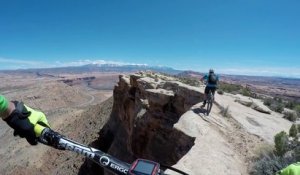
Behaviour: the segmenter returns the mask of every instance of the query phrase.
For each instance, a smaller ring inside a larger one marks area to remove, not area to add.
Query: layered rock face
[[[114,89],[114,100],[113,109],[109,120],[100,132],[100,137],[99,141],[101,149],[118,158],[124,161],[131,162],[137,158],[143,158],[150,159],[168,165],[173,165],[184,155],[189,151],[194,144],[195,137],[188,136],[181,131],[174,128],[174,124],[178,121],[182,114],[191,108],[195,104],[203,100],[203,95],[198,88],[189,86],[173,80],[163,80],[156,74],[154,78],[146,77],[144,73],[139,73],[128,76],[120,75],[118,84]]]

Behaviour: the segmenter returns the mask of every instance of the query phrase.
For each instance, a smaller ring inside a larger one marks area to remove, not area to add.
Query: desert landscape
[[[203,99],[204,85],[190,86],[183,83],[175,76],[150,72],[144,72],[133,74],[133,72],[117,72],[109,71],[105,72],[91,71],[77,73],[50,71],[48,69],[46,73],[42,71],[0,72],[1,83],[0,87],[1,93],[11,100],[19,100],[32,107],[42,111],[47,115],[51,128],[76,141],[101,149],[107,136],[102,133],[114,132],[115,138],[107,152],[124,161],[132,162],[136,156],[138,156],[158,161],[180,169],[190,174],[249,174],[259,152],[264,147],[274,147],[274,136],[281,131],[288,132],[293,122],[284,119],[283,114],[272,111],[264,105],[262,100],[237,94],[226,93],[222,94],[216,94],[216,101],[210,116],[205,116],[200,106]],[[13,131],[5,123],[1,121],[0,132],[0,170],[1,174],[106,174],[108,173],[83,157],[67,151],[59,151],[44,145],[31,146],[23,139],[13,136]],[[271,87],[281,96],[285,96],[286,89],[294,93],[293,99],[299,100],[299,91],[297,87],[298,80],[290,84],[275,80]],[[271,96],[274,93],[264,93],[263,89],[269,85],[251,81],[247,78],[236,79],[224,77],[224,81],[228,83],[246,84],[254,88],[255,92]],[[149,127],[137,133],[145,132],[145,135],[132,135],[130,121],[134,120],[139,121],[136,116],[150,118],[146,120]],[[163,152],[159,155],[166,155],[164,159],[152,152],[150,143],[157,144],[156,139],[160,139],[170,147],[160,149],[177,150],[181,151]],[[162,138],[153,138],[151,132],[160,130],[170,128],[162,133]],[[166,133],[179,137],[178,142],[174,143],[164,137]],[[152,114],[163,121],[164,125],[151,124]],[[259,106],[260,110],[243,105],[250,102],[254,105]],[[135,140],[136,145],[127,146],[128,140]],[[120,149],[115,145],[122,145],[130,149]],[[164,102],[174,107],[165,109]],[[227,108],[227,117],[222,113]],[[172,98],[164,93],[174,94]],[[149,140],[148,144],[139,141]],[[177,117],[171,121],[170,117]],[[195,75],[198,79],[201,74]],[[280,91],[284,86],[285,90]],[[121,121],[116,123],[114,120]]]
[[[202,1],[146,0],[126,1],[122,0],[110,1],[69,1],[53,0],[39,1],[0,1],[0,91],[2,102],[1,118],[6,119],[0,122],[0,175],[110,175],[116,174],[223,175],[266,175],[283,174],[293,168],[300,172],[300,152],[300,34],[299,11],[300,1]],[[40,134],[39,126],[45,117],[38,112],[20,114],[12,110],[14,106],[11,102],[7,108],[5,98],[11,101],[21,101],[29,107],[45,113],[50,126]],[[160,173],[150,173],[150,168],[141,167],[146,173],[130,173],[140,159],[150,160]],[[33,133],[40,142],[33,147],[26,140],[34,141]],[[206,93],[215,88],[215,93]],[[31,129],[34,124],[34,133]],[[202,104],[207,100],[207,105]]]
[[[78,129],[76,124],[78,117],[90,107],[101,103],[112,96],[112,90],[118,79],[119,73],[98,73],[76,74],[62,74],[58,75],[54,74],[50,76],[46,74],[42,75],[35,73],[0,73],[1,85],[1,94],[7,97],[8,99],[22,101],[26,104],[38,110],[43,111],[46,115],[52,128],[59,131],[72,131],[77,128],[78,132],[85,131],[84,127]],[[11,129],[2,121],[0,124],[0,143],[7,146],[1,146],[0,150],[2,166],[1,167],[1,174],[23,174],[24,172],[15,173],[15,169],[19,167],[40,167],[42,158],[49,148],[45,146],[39,145],[35,147],[32,147],[24,140],[14,137]],[[33,169],[25,173],[26,174],[35,174]]]

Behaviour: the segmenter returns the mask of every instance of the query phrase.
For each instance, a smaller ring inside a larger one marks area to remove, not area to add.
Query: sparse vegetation
[[[200,86],[200,82],[198,78],[192,77],[187,78],[189,77],[177,77],[180,82],[193,86],[197,86],[196,87]]]
[[[251,175],[273,175],[278,171],[290,164],[294,162],[294,159],[290,157],[284,158],[281,157],[276,155],[273,151],[271,151],[261,154],[258,161],[256,161],[252,168],[252,169],[250,172]]]
[[[287,101],[285,105],[285,107],[289,109],[293,109],[297,106],[297,102],[295,101],[293,101],[289,100],[291,101]]]
[[[219,89],[225,92],[235,94],[241,94],[245,96],[256,98],[257,98],[257,97],[256,93],[252,92],[250,88],[249,87],[245,87],[241,85],[235,84],[233,84],[222,82],[219,85]]]
[[[271,106],[273,100],[271,99],[273,98],[265,98],[263,103],[265,104],[263,105],[270,106]]]
[[[283,131],[275,135],[274,142],[275,140],[275,153],[279,156],[283,156],[288,150],[288,134],[287,136],[286,132]]]
[[[284,105],[281,103],[279,103],[273,106],[270,107],[276,112],[281,113],[282,113],[284,109]]]
[[[251,171],[250,174],[255,175],[275,174],[278,171],[292,163],[297,162],[295,161],[300,161],[300,143],[297,138],[297,136],[300,130],[299,129],[299,125],[293,124],[290,129],[289,132],[289,137],[286,132],[283,131],[275,135],[274,139],[275,145],[275,149],[273,150],[269,150],[265,153],[260,154],[259,158],[258,159],[253,166]],[[290,137],[291,139],[288,138]]]
[[[295,138],[297,137],[298,129],[296,124],[293,124],[290,129],[289,132],[289,136]]]
[[[294,109],[296,112],[299,118],[300,116],[300,104],[299,104],[295,106]]]
[[[270,108],[271,110],[277,112],[282,113],[284,109],[284,105],[282,99],[280,98],[274,97],[276,98],[271,99],[273,98],[265,98],[264,100],[264,104]]]
[[[239,92],[239,90],[243,88],[241,85],[232,84],[221,82],[219,85],[219,89],[223,91],[228,93],[232,93],[234,94]]]
[[[297,104],[297,102],[288,100],[284,100],[278,97],[272,98],[269,97],[264,99],[264,104],[270,108],[271,110],[276,112],[283,113],[285,118],[288,120],[293,122],[297,120],[300,116],[300,104]],[[285,107],[289,109],[291,109],[295,111],[296,112],[290,111],[284,111],[284,109]]]
[[[296,113],[294,112],[285,111],[284,114],[284,118],[290,121],[295,122],[296,121],[298,117]]]
[[[167,81],[169,77],[170,78],[174,78],[173,79],[188,85],[193,86],[199,87],[200,86],[200,82],[198,78],[194,77],[178,76],[171,75],[164,73],[158,72],[146,71],[144,75],[144,76],[148,77],[153,78],[156,82],[160,80],[159,79]]]
[[[251,97],[251,93],[250,89],[246,88],[242,88],[241,90],[241,94],[245,96]]]

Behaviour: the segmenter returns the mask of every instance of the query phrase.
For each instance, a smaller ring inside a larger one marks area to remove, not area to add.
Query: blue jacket
[[[203,78],[207,83],[207,85],[205,86],[210,87],[217,87],[217,84],[209,84],[208,82],[209,74],[205,74]],[[217,83],[219,80],[219,76],[216,74],[215,74],[217,79]]]

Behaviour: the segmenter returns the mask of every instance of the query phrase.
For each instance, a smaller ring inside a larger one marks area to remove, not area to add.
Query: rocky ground
[[[272,147],[274,135],[283,130],[287,133],[292,123],[282,118],[282,115],[277,113],[265,114],[243,105],[235,101],[237,99],[245,98],[249,101],[248,97],[244,97],[239,95],[233,95],[225,93],[224,95],[220,95],[216,94],[216,103],[213,107],[212,111],[208,117],[202,111],[199,104],[195,105],[191,110],[184,114],[176,125],[176,127],[196,137],[195,146],[174,166],[193,174],[248,174],[255,157],[266,148]],[[221,116],[222,110],[228,107],[228,117]],[[262,103],[255,100],[256,99],[251,99],[263,108]],[[200,164],[202,168],[197,168]]]
[[[193,146],[178,161],[174,166],[190,174],[200,175],[209,174],[249,174],[249,169],[257,153],[267,146],[272,146],[274,135],[283,130],[288,131],[292,123],[284,119],[281,114],[273,112],[270,114],[260,112],[250,107],[241,104],[240,101],[248,102],[250,101],[261,108],[267,111],[268,109],[258,100],[238,95],[225,94],[223,95],[216,94],[216,102],[209,116],[204,115],[204,110],[200,107],[201,103],[196,103],[185,110],[173,127],[187,135],[195,138]],[[7,87],[13,87],[13,83],[1,88],[3,94],[13,99],[14,98],[20,99],[37,108],[45,110],[49,118],[52,128],[62,133],[72,139],[81,143],[88,144],[97,147],[98,133],[110,116],[113,109],[113,99],[108,97],[112,96],[112,91],[101,89],[100,83],[92,83],[93,87],[82,84],[71,86],[45,78],[41,80],[36,80],[36,78],[20,76],[19,79],[28,79],[22,83],[14,85],[19,88],[4,88]],[[34,147],[28,145],[25,140],[12,137],[12,131],[8,128],[4,122],[0,122],[0,145],[6,145],[0,147],[0,174],[89,174],[102,173],[83,158],[83,157],[67,151],[59,151],[40,144]],[[161,90],[148,90],[150,94],[155,94],[151,98],[152,101],[161,102],[160,97],[168,98],[170,92]],[[145,79],[139,82],[138,87],[149,89],[155,89],[156,79]],[[191,87],[193,93],[189,93],[189,98],[193,99],[193,94],[201,94],[204,90],[204,86],[195,88]],[[221,113],[228,107],[228,117],[224,117]],[[107,76],[104,82],[111,82]],[[189,89],[189,86],[184,86],[184,89]],[[72,80],[77,77],[68,77]]]

